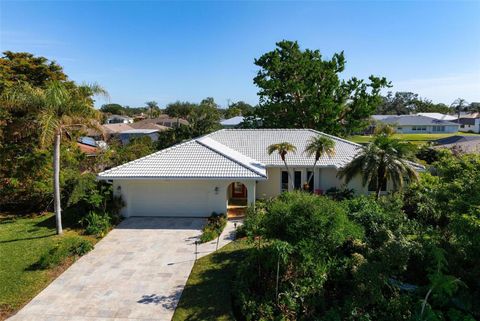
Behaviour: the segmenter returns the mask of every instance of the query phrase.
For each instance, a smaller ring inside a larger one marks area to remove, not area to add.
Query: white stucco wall
[[[164,216],[199,217],[208,217],[213,212],[222,213],[226,213],[227,207],[227,190],[232,181],[222,180],[178,180],[174,181],[162,180],[115,180],[113,186],[116,195],[121,195],[125,203],[125,207],[122,210],[122,215],[127,217],[132,216]],[[255,198],[255,181],[241,181],[247,188],[247,196],[249,203],[253,203]]]

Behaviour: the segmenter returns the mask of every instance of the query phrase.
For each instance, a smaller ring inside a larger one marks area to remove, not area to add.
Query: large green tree
[[[253,117],[259,117],[262,121],[263,127],[298,128],[310,128],[337,135],[346,135],[364,128],[368,125],[368,119],[374,112],[376,108],[381,102],[380,90],[390,85],[385,78],[370,76],[368,82],[354,77],[347,80],[342,80],[342,73],[345,69],[346,61],[343,52],[334,54],[330,59],[324,59],[319,50],[302,50],[297,42],[289,41],[281,41],[276,44],[277,48],[264,54],[254,62],[260,69],[253,82],[259,87],[260,104]]]
[[[68,128],[77,128],[83,126],[95,126],[94,120],[99,119],[99,112],[94,108],[92,96],[96,94],[107,94],[102,88],[96,85],[88,86],[77,86],[71,83],[67,83],[59,81],[52,81],[45,84],[45,88],[34,87],[25,83],[14,86],[8,88],[2,93],[0,102],[5,109],[10,110],[28,109],[35,112],[37,116],[36,121],[39,132],[39,140],[40,146],[47,148],[53,144],[53,162],[54,208],[56,217],[57,229],[57,234],[62,234],[61,209],[60,182],[60,145],[62,137]]]

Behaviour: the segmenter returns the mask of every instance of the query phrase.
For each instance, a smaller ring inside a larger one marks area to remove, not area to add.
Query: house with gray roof
[[[349,163],[361,149],[361,145],[333,136],[307,129],[223,129],[201,137],[179,144],[98,174],[98,179],[112,181],[116,195],[121,196],[126,205],[122,213],[126,216],[151,216],[204,217],[209,216],[212,212],[225,213],[233,206],[254,204],[255,200],[273,197],[285,191],[295,189],[307,189],[314,193],[320,194],[333,187],[341,188],[345,182],[337,177],[339,169]],[[335,154],[330,157],[325,155],[321,157],[313,173],[314,157],[309,157],[304,151],[311,138],[319,135],[330,137],[335,143]],[[286,170],[283,162],[277,153],[268,155],[267,146],[281,142],[288,142],[296,146],[298,152],[287,154],[290,175]],[[347,186],[359,194],[369,192],[368,187],[362,185],[361,176],[351,180]],[[422,166],[411,163],[414,168],[421,171]],[[307,182],[312,172],[313,178]]]
[[[455,133],[459,131],[459,124],[454,122],[434,118],[420,115],[398,115],[400,116],[392,115],[374,115],[377,117],[373,117],[377,122],[390,125],[395,129],[397,133],[406,134],[423,134],[428,133],[432,134],[439,133]]]

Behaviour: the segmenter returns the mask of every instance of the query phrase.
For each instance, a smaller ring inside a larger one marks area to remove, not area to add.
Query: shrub
[[[325,195],[329,197],[334,200],[339,200],[337,201],[352,199],[354,195],[354,189],[351,189],[345,186],[340,187],[342,188],[332,187],[328,189],[327,188]]]
[[[93,249],[93,244],[89,241],[77,236],[75,237],[65,237],[62,242],[59,243],[41,256],[39,260],[34,264],[34,268],[39,269],[47,269],[59,265],[65,261],[68,257],[72,256],[77,257],[82,256],[87,253]]]
[[[103,237],[107,233],[111,227],[110,216],[106,213],[100,213],[95,211],[91,211],[81,220],[81,224],[85,227],[85,233],[89,235],[95,235],[99,237]]]
[[[225,227],[227,222],[226,215],[222,213],[218,214],[214,212],[208,219],[207,223],[203,229],[202,231],[202,235],[200,237],[200,242],[203,243],[210,241],[220,236],[220,235]]]

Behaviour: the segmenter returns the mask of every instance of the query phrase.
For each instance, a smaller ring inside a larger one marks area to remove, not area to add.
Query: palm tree
[[[284,163],[292,188],[294,188],[293,180],[292,179],[291,174],[288,167],[285,156],[290,152],[294,153],[296,152],[296,148],[294,145],[287,142],[283,142],[281,143],[273,144],[267,147],[267,151],[270,156],[272,154],[277,151],[281,158]]]
[[[149,107],[150,118],[153,118],[153,111],[158,108],[158,103],[155,101],[149,101],[145,103],[147,106],[148,109]]]
[[[331,157],[335,154],[335,142],[330,138],[326,136],[322,135],[317,135],[319,136],[313,137],[309,140],[308,144],[305,149],[305,153],[310,157],[314,156],[315,160],[313,166],[313,171],[307,179],[307,184],[309,184],[315,172],[316,166],[319,159],[325,154]]]
[[[60,186],[60,146],[62,135],[68,127],[98,127],[96,120],[100,118],[100,113],[93,106],[93,101],[92,96],[98,94],[106,96],[108,95],[104,89],[97,85],[87,85],[77,86],[70,82],[53,81],[47,84],[45,88],[34,88],[27,84],[19,85],[6,90],[3,94],[1,98],[2,105],[7,108],[20,108],[34,110],[38,116],[37,122],[40,134],[39,137],[40,146],[45,148],[53,143],[54,195],[54,208],[56,219],[56,228],[57,234],[62,234]]]
[[[387,181],[391,180],[395,189],[402,189],[405,183],[404,176],[409,180],[418,180],[418,174],[409,162],[405,158],[411,154],[412,150],[412,145],[392,138],[386,135],[377,135],[372,142],[361,150],[352,161],[339,171],[338,176],[341,178],[345,177],[347,183],[358,174],[362,174],[362,186],[368,186],[371,184],[376,184],[376,197],[379,198],[382,187],[386,185]]]

